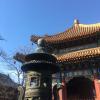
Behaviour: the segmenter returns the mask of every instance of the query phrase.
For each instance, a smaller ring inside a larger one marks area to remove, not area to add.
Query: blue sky
[[[30,36],[33,34],[41,35],[46,34],[46,33],[51,34],[64,31],[69,27],[71,27],[73,24],[73,20],[77,18],[78,19],[80,20],[80,23],[93,23],[100,22],[100,15],[99,11],[100,7],[100,0],[0,0],[0,34],[7,40],[5,41],[1,41],[0,46],[9,54],[13,54],[14,51],[24,45],[29,45],[31,44],[30,40]]]
[[[29,45],[31,45],[30,38],[31,35],[33,34],[37,35],[52,34],[56,34],[54,33],[65,31],[67,28],[72,26],[73,24],[74,19],[79,19],[80,23],[88,24],[100,22],[100,0],[0,0],[0,34],[4,37],[6,41],[0,41],[0,47],[4,49],[9,55],[13,55],[16,51],[17,50],[24,46]]]

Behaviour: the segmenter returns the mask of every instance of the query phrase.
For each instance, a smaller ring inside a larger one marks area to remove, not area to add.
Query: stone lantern
[[[59,71],[59,67],[56,64],[57,59],[52,55],[47,53],[47,49],[44,47],[46,47],[46,43],[43,39],[39,39],[38,42],[38,47],[36,51],[38,52],[26,55],[25,60],[26,58],[26,62],[22,65],[22,69],[26,76],[26,83],[25,81],[26,85],[25,98],[27,100],[52,100],[52,74],[53,74]]]

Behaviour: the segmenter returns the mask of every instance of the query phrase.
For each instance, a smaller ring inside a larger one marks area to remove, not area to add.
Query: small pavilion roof
[[[44,39],[47,43],[49,45],[53,47],[58,49],[59,47],[59,49],[62,48],[68,47],[69,42],[73,42],[73,41],[82,39],[95,37],[99,34],[97,33],[100,33],[100,23],[92,24],[81,24],[77,21],[75,19],[74,24],[71,28],[70,28],[63,32],[59,33],[55,35],[49,36],[43,36],[43,37],[32,35],[31,37],[31,41],[35,43],[37,43],[38,39],[43,38],[44,38]]]
[[[57,59],[59,63],[62,62],[60,63],[64,62],[68,62],[70,63],[73,62],[71,63],[79,62],[83,60],[89,59],[93,58],[100,57],[100,47],[95,47],[97,48],[86,49],[73,52],[71,52],[66,54],[60,55],[62,56],[57,56]]]

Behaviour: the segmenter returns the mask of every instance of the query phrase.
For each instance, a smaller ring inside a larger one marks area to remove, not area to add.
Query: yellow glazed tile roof
[[[58,63],[59,62],[74,62],[81,61],[82,60],[91,58],[98,57],[100,56],[100,47],[95,47],[97,48],[94,48],[82,50],[77,51],[68,53],[60,56],[57,56]]]
[[[85,24],[74,23],[74,25],[70,28],[64,32],[59,33],[55,35],[49,36],[40,37],[38,36],[32,35],[31,37],[31,41],[36,43],[39,38],[44,38],[47,43],[51,44],[55,44],[64,43],[70,41],[77,40],[81,38],[87,38],[88,37],[98,35],[96,33],[100,32],[100,23],[92,24],[85,25]]]

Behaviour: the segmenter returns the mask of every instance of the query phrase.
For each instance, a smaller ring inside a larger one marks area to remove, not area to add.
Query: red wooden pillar
[[[52,100],[54,100],[53,88],[52,86]]]
[[[100,84],[98,79],[94,79],[95,90],[96,92],[96,96],[95,100],[100,100]]]
[[[66,83],[64,78],[62,81],[62,87],[59,89],[58,94],[59,96],[59,100],[67,100],[67,96]]]

